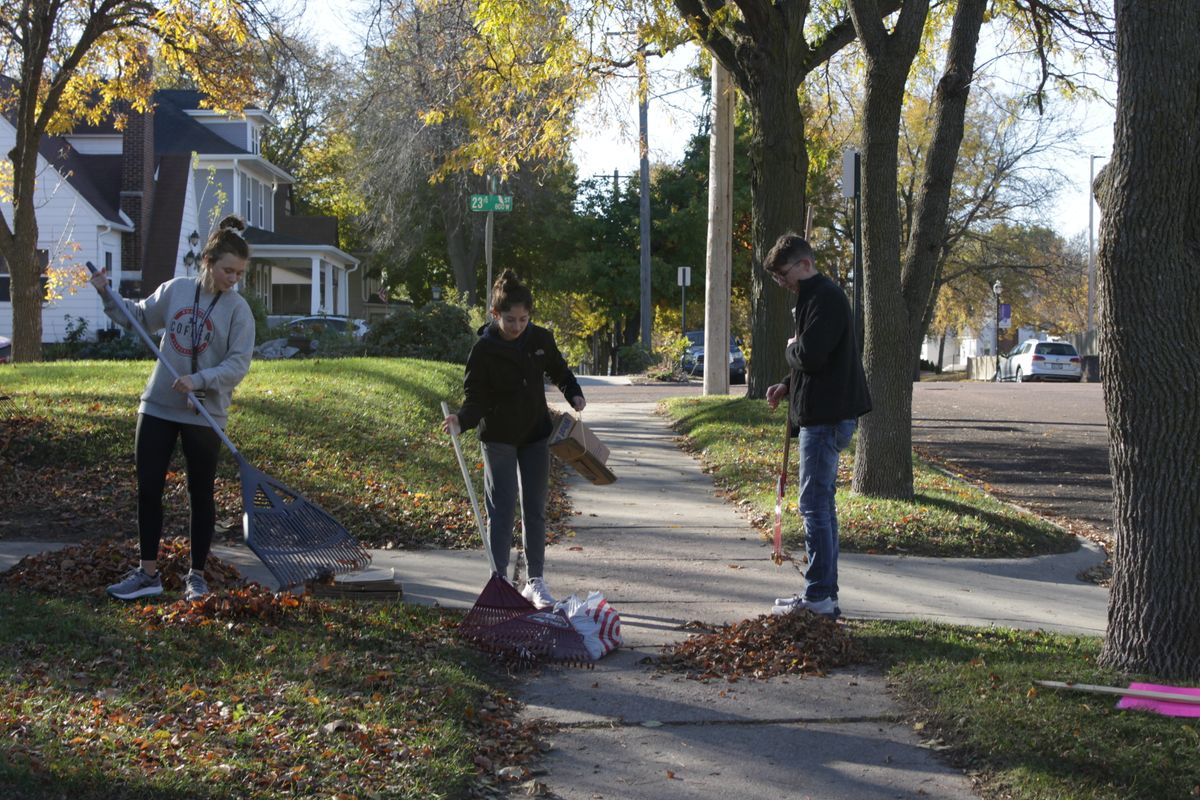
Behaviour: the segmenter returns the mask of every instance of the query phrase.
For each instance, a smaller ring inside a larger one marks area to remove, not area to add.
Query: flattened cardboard
[[[569,414],[558,414],[552,411],[554,427],[550,440],[550,450],[561,460],[569,464],[581,475],[594,485],[606,485],[615,482],[617,476],[605,465],[610,451],[582,421]]]

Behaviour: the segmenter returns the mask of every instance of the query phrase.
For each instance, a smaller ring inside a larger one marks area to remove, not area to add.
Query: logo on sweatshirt
[[[214,327],[210,318],[201,314],[199,320],[199,331],[197,331],[197,321],[194,317],[194,308],[190,306],[180,309],[169,322],[167,328],[167,337],[173,350],[180,355],[191,358],[193,354],[193,347],[197,357],[206,351],[211,344],[214,333]]]

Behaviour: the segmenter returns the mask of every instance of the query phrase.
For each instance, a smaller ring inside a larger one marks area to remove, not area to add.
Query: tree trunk
[[[8,155],[12,165],[12,229],[5,220],[0,217],[0,255],[7,260],[10,277],[10,295],[13,317],[13,337],[12,358],[15,363],[42,361],[43,311],[44,290],[41,280],[42,266],[37,255],[39,232],[36,214],[35,194],[37,157],[37,136],[27,132],[32,122],[18,119],[15,145]]]
[[[484,286],[482,298],[479,293],[480,262],[483,258],[482,247],[482,223],[477,219],[483,215],[466,211],[465,188],[457,181],[443,181],[439,197],[448,260],[451,267],[457,292],[466,296],[469,305],[474,306],[478,303],[490,303],[491,286]],[[494,270],[493,281],[501,270]]]
[[[752,347],[747,389],[747,397],[764,398],[768,387],[786,377],[788,370],[785,356],[786,342],[793,334],[792,295],[765,276],[761,265],[778,236],[791,230],[803,235],[806,209],[806,184],[808,161],[805,140],[805,121],[794,88],[784,80],[758,86],[751,102],[753,129],[750,150],[754,250],[751,276],[752,326]]]
[[[945,233],[949,196],[962,133],[979,32],[987,0],[960,0],[956,10],[944,70],[934,102],[934,134],[916,203],[907,250],[901,263],[902,234],[898,200],[897,159],[900,116],[906,79],[920,40],[928,3],[906,3],[891,35],[884,35],[874,0],[854,0],[851,5],[868,60],[863,125],[863,241],[865,268],[865,308],[864,361],[872,397],[873,412],[863,419],[857,446],[853,487],[856,492],[879,497],[911,499],[913,495],[912,448],[912,381],[931,309],[931,295]]]
[[[36,252],[36,247],[18,242],[14,256],[9,262],[10,280],[10,293],[13,315],[13,339],[12,358],[15,364],[42,361],[42,340],[43,330],[42,307],[45,291],[41,281],[41,264]]]
[[[1113,158],[1096,185],[1103,213],[1098,263],[1101,361],[1110,438],[1116,541],[1107,638],[1099,660],[1108,667],[1187,681],[1200,680],[1200,447],[1200,414],[1196,413],[1200,367],[1200,328],[1195,321],[1200,304],[1200,106],[1200,80],[1200,3],[1151,4],[1121,3],[1116,6],[1118,93]]]
[[[913,365],[908,344],[909,310],[904,295],[900,263],[902,234],[898,198],[898,148],[901,108],[909,70],[919,44],[925,11],[906,4],[894,33],[886,36],[871,1],[857,10],[855,19],[867,58],[862,127],[862,210],[865,324],[863,358],[874,410],[861,420],[855,458],[854,491],[872,496],[905,499],[912,498],[911,407]],[[867,24],[867,31],[859,24],[860,18]]]

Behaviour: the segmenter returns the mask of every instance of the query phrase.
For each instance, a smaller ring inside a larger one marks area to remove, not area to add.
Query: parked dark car
[[[693,376],[702,376],[704,372],[705,349],[704,340],[704,331],[691,331],[684,334],[689,341],[689,345],[683,356],[681,366],[684,371]],[[746,363],[744,355],[740,349],[740,340],[731,335],[728,354],[730,384],[743,384],[746,380]]]
[[[0,336],[0,364],[8,363],[11,359],[12,343],[9,338]]]

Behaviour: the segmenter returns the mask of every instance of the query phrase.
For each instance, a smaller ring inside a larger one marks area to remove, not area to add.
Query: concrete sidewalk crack
[[[633,721],[621,719],[592,720],[573,722],[548,722],[556,730],[595,730],[644,727],[650,729],[662,727],[695,727],[781,725],[832,725],[870,723],[881,723],[894,724],[903,722],[906,718],[903,714],[882,714],[878,715],[833,717],[779,717],[721,720],[651,720]]]

